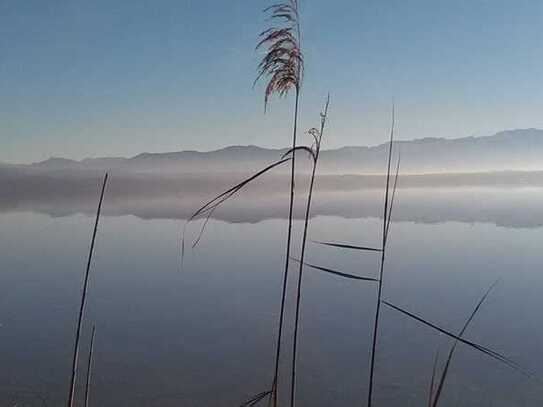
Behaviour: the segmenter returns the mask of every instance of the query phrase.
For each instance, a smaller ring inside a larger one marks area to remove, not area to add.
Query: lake
[[[285,242],[287,201],[227,204],[209,223],[200,246],[187,252],[180,270],[180,236],[186,211],[179,212],[175,200],[109,201],[106,195],[93,264],[82,348],[80,383],[82,387],[92,323],[97,325],[92,406],[237,406],[251,395],[267,389],[271,384]],[[539,313],[543,303],[543,188],[416,188],[399,190],[391,229],[383,287],[385,299],[457,333],[486,289],[497,279],[501,279],[466,332],[465,337],[510,357],[526,369],[543,376],[543,327]],[[0,287],[0,405],[63,406],[69,382],[73,336],[92,225],[92,201],[79,208],[74,202],[28,202],[22,207],[11,205],[0,213],[0,256],[2,260]],[[305,268],[299,352],[298,406],[365,406],[376,283],[344,279]],[[400,407],[425,405],[434,357],[439,348],[442,365],[452,341],[427,327],[384,306],[378,347],[375,396],[376,406]],[[443,395],[442,406],[534,406],[543,403],[543,390],[538,379],[532,379],[464,345],[458,346]],[[317,194],[310,229],[310,238],[378,246],[382,227],[379,213],[382,191]],[[377,277],[379,255],[324,247],[310,243],[306,261],[357,275]],[[282,383],[289,377],[294,282],[291,278],[282,371]],[[298,236],[302,222],[297,219],[294,257],[299,251]],[[198,222],[188,228],[188,240],[198,235]],[[290,277],[296,277],[297,267],[293,262]]]

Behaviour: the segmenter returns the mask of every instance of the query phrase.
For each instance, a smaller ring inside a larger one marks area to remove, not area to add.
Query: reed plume
[[[301,49],[301,35],[298,0],[284,0],[265,9],[264,13],[269,13],[269,21],[275,24],[261,33],[256,49],[266,48],[266,52],[259,65],[255,83],[262,79],[267,81],[264,97],[264,106],[266,111],[269,99],[274,93],[282,97],[286,96],[293,88],[295,92],[295,99],[293,123],[292,152],[289,212],[284,271],[283,276],[280,312],[277,337],[274,373],[271,392],[273,401],[273,407],[277,407],[278,376],[284,318],[286,290],[287,286],[292,233],[295,180],[295,159],[297,143],[297,131],[300,93],[304,69],[303,56]]]
[[[294,89],[298,95],[301,86],[303,71],[303,57],[300,46],[300,26],[298,6],[298,0],[288,0],[271,6],[263,11],[270,14],[269,21],[278,22],[277,26],[273,26],[260,34],[256,49],[266,48],[266,52],[258,66],[258,72],[255,83],[264,78],[268,79],[265,91],[264,105],[266,110],[270,96],[275,93],[282,97],[287,95],[290,90]]]
[[[86,303],[87,294],[90,271],[98,227],[104,195],[108,179],[108,173],[106,173],[103,182],[95,220],[93,232],[88,257],[82,292],[77,325],[75,334],[73,354],[72,365],[72,370],[69,390],[67,404],[68,407],[73,407],[74,403],[75,386],[77,374],[77,370],[79,350],[79,346],[82,324]]]

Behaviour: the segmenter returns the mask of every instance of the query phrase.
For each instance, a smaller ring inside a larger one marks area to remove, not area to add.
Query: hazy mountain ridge
[[[395,142],[395,149],[402,153],[402,173],[478,172],[485,171],[521,170],[543,170],[543,129],[519,129],[499,132],[491,136],[450,139],[440,138],[427,138]],[[253,171],[280,158],[288,149],[270,149],[251,145],[247,146],[231,146],[207,152],[200,152],[191,150],[162,153],[142,153],[130,158],[113,157],[89,158],[79,161],[56,157],[40,162],[28,165],[16,165],[15,167],[42,170],[115,170],[126,172],[192,173],[227,172],[242,172]],[[322,151],[320,165],[321,173],[340,174],[367,174],[383,172],[388,148],[386,143],[370,147],[363,147],[350,146]],[[298,159],[302,170],[309,167],[309,160]]]
[[[205,202],[247,176],[247,170],[252,172],[279,158],[287,149],[269,149],[253,146],[232,146],[209,152],[186,151],[166,153],[143,153],[131,158],[109,157],[77,161],[56,157],[30,165],[0,165],[0,212],[32,211],[59,216],[76,213],[93,213],[100,184],[105,170],[113,170],[108,187],[108,199],[104,214],[134,215],[144,218],[167,218],[184,219]],[[402,156],[402,166],[399,180],[397,220],[432,222],[447,220],[466,222],[479,221],[514,227],[531,227],[542,225],[543,179],[543,130],[528,129],[503,132],[487,137],[468,137],[454,140],[433,138],[396,142]],[[385,181],[383,173],[388,146],[382,144],[374,147],[345,147],[323,152],[322,166],[317,176],[315,214],[350,217],[379,216]],[[288,165],[282,171],[274,171],[248,187],[214,216],[233,222],[255,222],[265,219],[285,216],[289,182]],[[307,189],[308,175],[298,173],[296,185],[302,191]],[[301,155],[297,163],[308,165],[310,161]],[[296,216],[302,216],[303,209],[298,201]],[[512,217],[514,207],[523,208]]]

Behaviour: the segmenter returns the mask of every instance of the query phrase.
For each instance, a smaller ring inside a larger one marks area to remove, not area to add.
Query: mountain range
[[[401,153],[401,173],[406,174],[441,173],[446,172],[479,172],[513,170],[530,171],[543,169],[543,129],[518,129],[504,131],[486,137],[467,137],[454,139],[436,138],[427,138],[393,142],[395,151]],[[113,157],[89,158],[78,161],[65,158],[54,157],[44,161],[26,165],[11,165],[3,164],[1,168],[7,167],[43,171],[66,171],[105,170],[134,173],[164,173],[169,174],[182,173],[249,172],[257,170],[270,163],[279,159],[288,149],[271,149],[251,146],[232,146],[208,152],[185,151],[162,153],[143,153],[130,158]],[[388,147],[388,142],[376,146],[368,147],[351,146],[322,151],[318,169],[321,173],[336,174],[378,174],[384,172]],[[297,161],[302,171],[309,169],[309,159],[302,158]],[[282,171],[288,170],[286,165]]]

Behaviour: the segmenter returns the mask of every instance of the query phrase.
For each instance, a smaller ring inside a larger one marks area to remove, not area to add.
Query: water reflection
[[[190,177],[181,181],[166,178],[128,181],[113,178],[103,208],[106,215],[100,227],[89,297],[88,320],[97,324],[94,404],[102,406],[233,406],[270,383],[283,260],[287,183],[273,178],[250,189],[215,212],[200,247],[187,253],[183,272],[179,272],[179,235],[181,222],[207,198],[233,181],[221,178],[205,185]],[[482,292],[497,278],[503,279],[466,333],[468,338],[506,354],[536,374],[541,370],[543,333],[539,320],[543,282],[539,269],[543,260],[540,246],[543,236],[543,189],[535,187],[459,186],[437,187],[405,185],[397,192],[385,278],[385,298],[456,332],[463,324]],[[38,406],[64,404],[70,362],[71,342],[90,231],[99,185],[96,177],[70,179],[65,178],[24,184],[4,182],[0,204],[0,257],[3,261],[0,276],[0,404]],[[301,406],[357,405],[364,399],[375,292],[373,285],[332,278],[328,275],[308,272],[305,278],[302,311],[299,396]],[[392,407],[424,405],[435,349],[448,349],[448,340],[390,310],[384,310],[377,373],[377,403]],[[543,400],[541,385],[472,350],[460,346],[453,363],[442,406],[491,406],[540,405]],[[382,191],[375,186],[351,188],[328,180],[318,185],[310,233],[312,239],[345,241],[371,246],[379,244]],[[350,273],[372,276],[377,272],[378,257],[309,246],[308,261]],[[296,215],[299,220],[304,196],[298,194]],[[301,222],[297,220],[294,231],[299,234]],[[288,371],[288,354],[282,368]],[[198,229],[189,228],[189,239]]]
[[[459,186],[455,187],[401,187],[398,191],[393,215],[395,220],[422,223],[438,223],[452,221],[471,223],[478,222],[513,228],[530,228],[543,226],[543,187],[473,187]],[[174,180],[163,179],[154,183],[128,183],[113,178],[107,191],[103,213],[110,216],[133,215],[142,219],[186,219],[201,205],[229,185],[225,180],[219,180],[213,185],[199,186],[195,180],[193,185],[185,181],[178,186]],[[98,184],[95,178],[72,185],[59,184],[45,188],[30,188],[2,186],[4,191],[0,205],[0,212],[36,212],[58,217],[82,213],[90,215],[94,213],[98,194]],[[241,193],[212,214],[215,219],[233,223],[254,223],[269,219],[284,219],[288,213],[287,192],[284,183],[269,180],[263,185],[257,185]],[[382,213],[383,191],[375,186],[363,189],[350,189],[317,184],[312,215],[334,216],[353,219],[362,218],[380,217]],[[299,219],[303,216],[303,191],[304,183],[300,180],[294,215]]]
[[[180,221],[111,216],[103,219],[99,235],[89,300],[88,320],[97,323],[95,405],[105,406],[231,406],[270,383],[273,358],[274,329],[278,310],[285,220],[273,219],[253,224],[235,224],[212,220],[201,246],[187,254],[184,271],[178,272]],[[392,226],[384,297],[454,331],[458,330],[483,291],[497,278],[503,278],[465,336],[510,356],[528,369],[540,372],[543,330],[538,322],[543,280],[540,272],[543,228],[521,229],[502,228],[487,224],[394,222]],[[2,358],[0,404],[17,402],[41,406],[39,399],[15,391],[31,391],[46,395],[50,406],[63,404],[69,374],[71,345],[86,251],[88,247],[91,219],[81,215],[59,218],[27,213],[12,213],[0,215],[2,271],[0,275],[0,354]],[[358,404],[366,386],[374,286],[306,272],[302,310],[300,365],[300,405],[321,406]],[[435,349],[449,346],[447,339],[387,309],[384,313],[377,374],[377,400],[380,405],[399,407],[424,404]],[[539,405],[543,400],[541,386],[481,354],[460,346],[455,359],[442,405],[482,406]],[[318,216],[311,225],[311,238],[375,244],[379,238],[379,220]],[[309,246],[308,261],[352,273],[375,275],[378,257]],[[87,324],[85,338],[91,333]],[[287,356],[283,368],[288,371]]]

